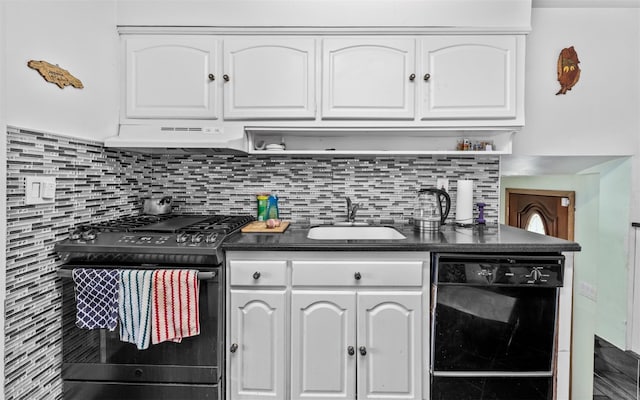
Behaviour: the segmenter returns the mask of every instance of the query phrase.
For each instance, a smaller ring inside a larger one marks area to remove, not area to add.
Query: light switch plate
[[[55,200],[56,178],[52,176],[27,176],[25,179],[25,202],[27,205],[53,203]]]

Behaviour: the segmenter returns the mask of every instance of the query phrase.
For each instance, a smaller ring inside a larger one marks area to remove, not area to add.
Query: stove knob
[[[179,243],[184,243],[188,241],[188,237],[189,235],[183,232],[184,233],[179,233],[176,237],[176,242]]]
[[[217,239],[218,236],[217,233],[211,233],[206,236],[205,241],[207,243],[215,243]]]
[[[75,228],[70,234],[70,239],[73,240],[77,240],[81,238],[82,236],[82,229],[78,228]]]
[[[533,267],[533,269],[531,271],[530,275],[532,283],[536,284],[541,282],[542,276],[541,267]]]
[[[97,232],[93,229],[89,229],[89,230],[82,232],[81,237],[82,235],[82,239],[87,240],[92,240],[96,239],[97,235]]]
[[[195,234],[194,233],[191,237],[191,242],[194,243],[198,243],[202,242],[204,237],[203,234],[199,233]]]

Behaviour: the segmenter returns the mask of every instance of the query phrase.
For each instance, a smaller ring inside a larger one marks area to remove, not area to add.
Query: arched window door
[[[574,231],[575,191],[556,191],[506,188],[506,224],[534,232],[569,240],[573,240]]]

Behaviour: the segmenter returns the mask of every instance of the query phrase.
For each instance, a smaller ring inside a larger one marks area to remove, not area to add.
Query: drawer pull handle
[[[355,353],[355,348],[352,346],[348,346],[347,350],[348,354],[348,355],[353,356]]]
[[[236,352],[238,348],[238,344],[237,343],[233,343],[230,347],[230,351],[231,353],[235,353]]]
[[[229,75],[225,74],[223,76],[224,81],[227,82],[231,79],[230,78]]]
[[[359,346],[359,351],[362,356],[365,356],[367,353],[366,347],[365,346],[361,346],[360,348]]]
[[[215,78],[214,74],[209,74],[208,77],[210,81],[214,81],[215,79]]]
[[[360,272],[356,272],[354,275],[355,280],[360,280],[362,277]]]
[[[410,73],[409,79],[410,81],[414,81],[416,76],[413,72],[411,75]]]
[[[261,276],[261,273],[257,271],[255,273],[254,271],[253,278],[254,280],[258,280]]]
[[[430,81],[429,80],[431,77],[432,76],[428,73],[426,73],[423,78],[425,82],[426,81]]]

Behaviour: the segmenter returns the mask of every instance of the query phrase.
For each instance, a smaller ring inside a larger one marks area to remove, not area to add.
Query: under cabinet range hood
[[[238,132],[234,129],[227,129],[217,126],[165,124],[163,125],[120,125],[119,135],[105,139],[105,147],[152,154],[156,153],[163,154],[197,153],[212,154],[223,154],[240,155],[247,154],[245,141],[242,132]]]

